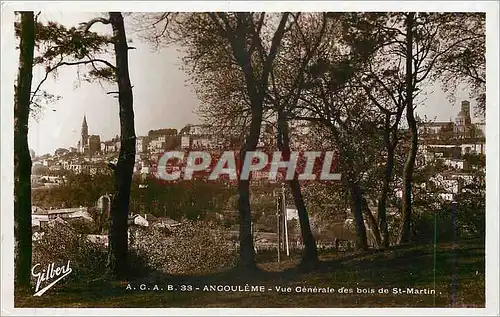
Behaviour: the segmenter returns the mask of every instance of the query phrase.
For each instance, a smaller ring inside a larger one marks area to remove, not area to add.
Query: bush
[[[465,200],[458,200],[456,208],[456,213],[454,217],[453,207],[451,203],[447,202],[440,205],[439,208],[432,208],[415,214],[414,221],[414,226],[417,238],[423,242],[432,242],[436,233],[437,242],[449,242],[454,240],[452,238],[461,239],[485,237],[485,214],[484,203],[482,208],[477,204],[473,205]]]
[[[58,224],[45,228],[42,238],[33,241],[33,265],[40,263],[42,268],[46,268],[49,264],[54,263],[56,267],[67,264],[69,259],[72,272],[66,280],[71,281],[87,281],[104,276],[107,255],[105,247],[96,243],[89,241],[85,235],[77,234],[70,226],[62,224]]]
[[[90,234],[99,233],[96,228],[95,222],[87,220],[83,219],[79,219],[71,220],[71,219],[67,221],[77,234]]]
[[[450,209],[443,208],[417,213],[415,213],[413,224],[412,224],[415,236],[412,238],[421,243],[433,243],[435,234],[438,242],[448,242],[452,240],[453,234],[452,214]]]
[[[198,221],[194,222],[186,221],[171,231],[164,229],[153,228],[137,231],[136,235],[131,246],[131,250],[137,257],[145,260],[151,269],[163,271],[170,274],[191,275],[204,274],[219,271],[223,269],[234,265],[236,260],[236,251],[233,246],[222,227],[214,223]]]

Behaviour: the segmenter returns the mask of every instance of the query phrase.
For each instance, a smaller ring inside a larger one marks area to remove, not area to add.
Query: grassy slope
[[[243,276],[233,271],[197,277],[176,277],[153,274],[148,278],[129,282],[138,290],[126,290],[127,282],[120,283],[100,281],[84,284],[67,284],[54,287],[41,297],[16,295],[16,307],[451,307],[452,297],[453,263],[456,258],[456,307],[484,307],[485,299],[485,257],[483,241],[463,241],[458,244],[454,254],[451,244],[439,244],[436,249],[436,261],[434,261],[434,247],[429,245],[398,247],[382,252],[369,252],[357,254],[348,254],[331,252],[321,255],[322,264],[315,272],[301,273],[294,268],[300,258],[296,255],[278,264],[274,255],[258,255],[261,271],[249,276]],[[289,294],[280,294],[276,292],[253,293],[237,292],[231,293],[195,292],[138,291],[140,283],[146,283],[147,287],[153,288],[156,283],[160,288],[169,283],[199,285],[246,285],[266,285],[266,287],[289,286],[293,289],[297,286],[330,287],[337,289],[341,287],[353,288],[355,294],[300,294],[293,292]],[[436,295],[392,295],[392,287],[405,289],[409,287],[436,289]],[[356,294],[358,288],[378,288],[384,287],[389,289],[389,295],[372,294]]]

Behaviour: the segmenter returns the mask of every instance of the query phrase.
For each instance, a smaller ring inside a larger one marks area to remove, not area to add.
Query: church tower
[[[88,137],[89,139],[88,130],[88,126],[86,120],[86,116],[84,115],[81,132],[81,142],[82,152],[84,152],[83,150],[88,144]]]
[[[465,100],[461,102],[461,109],[456,118],[455,119],[455,131],[460,138],[465,138],[469,136],[469,132],[471,125],[470,102],[466,100]]]

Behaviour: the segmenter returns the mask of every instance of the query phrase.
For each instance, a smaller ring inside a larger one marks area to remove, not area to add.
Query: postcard
[[[463,2],[388,1],[384,2],[248,2],[244,1],[182,2],[2,2],[2,315],[312,315],[498,315],[498,43],[499,3],[485,1]]]

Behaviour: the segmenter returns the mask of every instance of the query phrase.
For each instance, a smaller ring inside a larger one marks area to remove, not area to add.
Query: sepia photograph
[[[263,315],[392,315],[498,315],[498,159],[498,64],[499,6],[496,1],[462,2],[387,1],[383,2],[244,2],[64,2],[2,2],[2,315],[84,315],[88,314]]]

